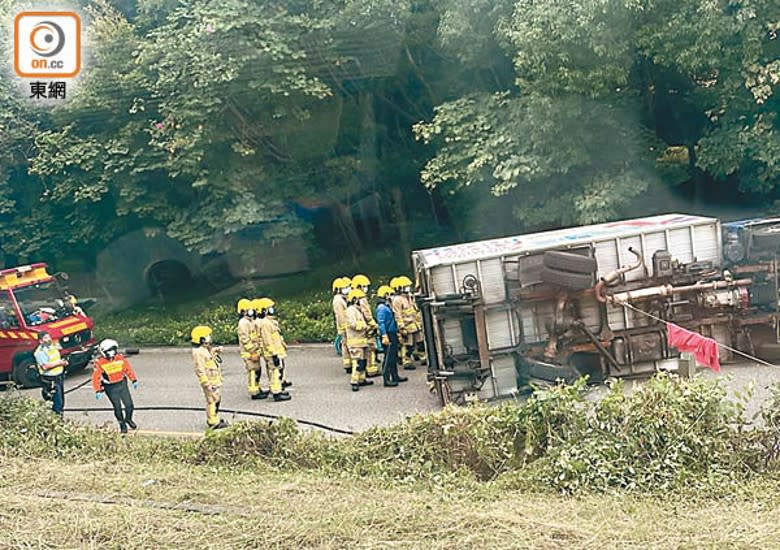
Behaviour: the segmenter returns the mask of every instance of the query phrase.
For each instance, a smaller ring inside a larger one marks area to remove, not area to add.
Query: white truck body
[[[479,281],[481,316],[484,311],[485,337],[479,344],[482,362],[489,356],[490,376],[475,391],[466,391],[461,386],[475,383],[449,378],[450,391],[466,393],[478,398],[493,398],[513,395],[517,389],[517,358],[525,349],[551,341],[550,328],[556,319],[556,301],[553,297],[539,298],[535,290],[552,295],[561,290],[544,283],[541,277],[545,255],[548,251],[567,251],[595,259],[593,284],[637,260],[636,253],[629,252],[629,247],[641,255],[641,265],[621,275],[616,289],[635,289],[657,280],[662,275],[654,273],[654,253],[659,252],[670,255],[677,266],[707,266],[707,270],[720,272],[724,263],[720,220],[714,218],[683,214],[666,214],[657,216],[508,237],[415,251],[412,258],[423,300],[432,305],[429,332],[435,333],[425,340],[427,347],[436,347],[434,356],[457,358],[468,354],[468,330],[463,330],[463,316],[437,307],[439,301],[464,293],[464,280],[470,277]],[[592,289],[569,293],[565,307],[577,311],[577,319],[595,334],[631,333],[656,324],[650,317],[615,303],[600,303]],[[732,342],[728,329],[718,319],[708,329],[712,336],[727,344]],[[432,365],[432,370],[448,371],[445,367]]]

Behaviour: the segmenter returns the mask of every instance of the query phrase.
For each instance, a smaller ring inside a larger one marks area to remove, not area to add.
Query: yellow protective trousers
[[[262,368],[259,361],[253,361],[249,359],[244,359],[244,365],[247,371],[247,390],[250,396],[253,396],[257,394],[261,391],[261,386],[260,382],[262,374]]]
[[[202,386],[207,405],[206,409],[207,415],[207,424],[213,427],[220,423],[219,413],[219,407],[221,400],[221,387],[215,387],[211,389],[206,386]]]

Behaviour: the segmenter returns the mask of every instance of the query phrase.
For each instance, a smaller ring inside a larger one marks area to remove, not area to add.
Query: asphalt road
[[[225,380],[222,403],[223,408],[251,411],[320,423],[343,430],[358,431],[377,425],[389,425],[413,413],[439,410],[437,397],[428,391],[424,368],[401,372],[411,379],[395,388],[383,388],[381,378],[374,378],[375,385],[352,392],[340,360],[329,345],[290,346],[288,361],[288,378],[295,384],[288,390],[293,397],[292,401],[276,403],[269,399],[253,401],[247,396],[245,371],[235,348],[225,349],[223,368]],[[140,381],[140,388],[132,392],[136,407],[176,406],[201,408],[197,411],[136,411],[135,418],[141,430],[183,433],[202,433],[205,427],[204,397],[193,372],[190,349],[182,348],[143,349],[139,355],[129,357]],[[780,366],[774,368],[746,362],[724,365],[720,375],[705,369],[699,369],[704,376],[724,377],[732,395],[753,386],[753,395],[747,406],[748,418],[759,411],[760,405],[769,395],[769,386],[780,383]],[[66,395],[66,417],[83,422],[117,427],[107,400],[96,401],[92,387],[88,384]],[[90,374],[86,371],[67,377],[65,386],[67,390],[87,380]],[[589,399],[598,399],[606,390],[602,387],[593,387]],[[254,418],[250,416],[225,414],[225,420],[232,421]],[[626,391],[632,391],[641,384],[642,380],[625,382]],[[105,411],[76,412],[73,408],[101,408]],[[40,390],[32,389],[25,392],[40,399]]]
[[[222,353],[224,379],[222,407],[278,415],[320,423],[344,430],[357,431],[376,425],[392,424],[413,413],[439,409],[437,397],[428,391],[425,369],[419,367],[414,371],[400,371],[410,380],[393,388],[383,388],[381,377],[373,378],[375,384],[353,392],[338,356],[330,345],[290,346],[287,362],[287,378],[294,383],[288,390],[292,397],[291,401],[275,403],[271,399],[251,401],[246,390],[246,373],[236,348],[228,348]],[[131,390],[136,407],[176,406],[205,408],[205,400],[194,373],[190,348],[164,348],[160,349],[142,349],[140,354],[128,357],[139,379],[139,390]],[[133,416],[141,430],[173,432],[202,432],[205,428],[205,411],[139,411]],[[105,396],[97,402],[90,383],[66,395],[66,418],[102,425],[117,425],[110,411],[74,412],[72,408],[109,408],[110,404]],[[65,390],[88,380],[90,370],[66,377]],[[225,414],[223,418],[230,422],[253,417]],[[23,390],[40,398],[40,389]]]

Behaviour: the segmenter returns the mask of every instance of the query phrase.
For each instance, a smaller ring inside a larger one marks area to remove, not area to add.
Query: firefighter
[[[376,341],[376,337],[378,333],[378,326],[374,318],[368,298],[370,287],[370,281],[368,277],[362,274],[356,274],[351,281],[351,288],[354,290],[360,290],[364,293],[364,297],[359,300],[359,305],[368,326],[367,335],[368,342],[367,363],[366,376],[372,377],[380,375],[380,366],[376,358],[377,348]]]
[[[283,370],[286,357],[286,346],[278,324],[273,318],[275,311],[273,299],[261,298],[258,302],[258,314],[259,318],[258,325],[263,343],[264,356],[269,373],[270,385],[270,391],[275,402],[288,401],[292,398],[288,392],[284,391],[284,375]]]
[[[71,294],[67,294],[66,298],[72,309],[74,314],[84,317],[86,315],[83,309],[78,305],[77,297]]]
[[[203,390],[206,401],[207,423],[207,429],[219,429],[227,427],[228,423],[220,418],[219,411],[223,381],[221,369],[221,359],[219,355],[222,348],[212,346],[212,328],[205,326],[197,326],[191,331],[192,354],[195,367],[195,373]]]
[[[256,335],[255,325],[254,321],[256,313],[252,306],[252,301],[242,297],[238,302],[236,307],[239,318],[237,330],[240,352],[248,376],[247,389],[251,399],[266,399],[269,393],[263,390],[260,385],[262,373],[262,367],[260,362],[261,348],[260,342]]]
[[[399,276],[391,279],[391,286],[395,293],[392,300],[392,307],[399,325],[399,333],[401,337],[401,358],[403,369],[414,371],[415,367],[412,361],[413,354],[419,361],[425,362],[424,349],[420,351],[420,347],[423,342],[419,312],[411,295],[411,288],[412,282],[407,276]]]
[[[65,368],[68,364],[67,360],[61,358],[59,348],[54,344],[50,335],[42,330],[38,335],[39,344],[34,353],[34,357],[38,367],[41,382],[43,399],[52,401],[52,411],[62,417],[64,408],[64,374]]]
[[[119,423],[121,433],[127,433],[128,427],[134,430],[138,427],[133,420],[134,404],[128,386],[128,378],[131,382],[133,389],[138,389],[138,380],[128,360],[118,352],[118,343],[111,339],[106,339],[100,342],[98,349],[100,356],[95,360],[91,379],[96,398],[100,400],[105,392],[113,407],[115,417]],[[124,404],[124,413],[122,408]]]
[[[393,311],[390,304],[393,291],[390,286],[384,285],[378,289],[377,294],[379,302],[376,311],[376,317],[383,346],[385,350],[384,356],[383,367],[384,386],[389,387],[398,386],[399,382],[406,382],[408,378],[399,376],[398,371],[398,364],[399,342],[397,325]]]
[[[279,322],[276,318],[276,308],[274,302],[269,299],[269,307],[267,315],[273,322],[275,330],[275,334],[278,334],[279,341],[284,351],[285,357],[281,359],[280,376],[283,390],[294,385],[293,383],[287,379],[286,360],[286,352],[288,347],[281,331]]]
[[[346,342],[346,319],[347,297],[351,289],[351,281],[349,277],[339,277],[333,281],[332,286],[333,298],[332,305],[336,326],[337,333],[341,338],[341,351],[343,366],[347,373],[351,373],[351,362]]]
[[[370,352],[368,332],[370,328],[364,316],[360,303],[366,296],[364,291],[359,289],[352,289],[347,298],[348,306],[346,312],[346,323],[347,345],[352,364],[351,381],[352,391],[358,391],[361,386],[373,385],[373,381],[366,379],[367,359]]]

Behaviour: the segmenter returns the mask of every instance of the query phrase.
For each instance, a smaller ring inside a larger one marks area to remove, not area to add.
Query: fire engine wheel
[[[540,276],[543,282],[559,286],[576,290],[580,290],[589,288],[593,286],[593,274],[574,273],[552,269],[546,267],[542,269]]]
[[[551,269],[584,274],[591,274],[596,272],[597,266],[595,259],[587,256],[563,251],[547,251],[543,257],[543,266]]]
[[[776,248],[780,246],[780,224],[777,224],[757,229],[752,232],[752,243],[754,247],[764,249]]]
[[[16,385],[22,388],[32,388],[40,386],[40,379],[36,364],[33,359],[28,358],[22,360],[15,365],[14,364],[12,376]]]

